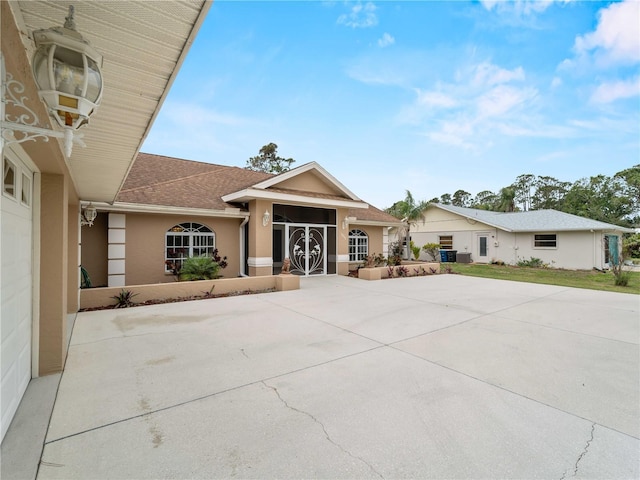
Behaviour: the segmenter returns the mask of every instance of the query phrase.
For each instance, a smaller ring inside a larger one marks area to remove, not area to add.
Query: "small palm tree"
[[[406,189],[406,195],[405,199],[397,202],[391,207],[385,210],[386,212],[399,219],[405,224],[403,231],[398,231],[398,238],[405,237],[406,239],[406,244],[409,245],[410,241],[409,235],[411,226],[416,225],[419,220],[425,220],[424,211],[430,203],[425,201],[416,202],[410,191]]]
[[[179,277],[181,281],[207,280],[217,278],[220,269],[220,265],[214,261],[211,256],[204,255],[202,256],[196,256],[187,258],[183,263],[179,273]]]

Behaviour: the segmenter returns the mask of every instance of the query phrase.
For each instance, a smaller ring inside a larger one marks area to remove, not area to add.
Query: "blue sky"
[[[640,162],[640,1],[615,2],[535,1],[420,1],[400,2],[242,1],[215,1],[141,151],[243,168],[265,143],[277,143],[279,156],[295,158],[294,167],[315,160],[359,197],[382,209],[403,198],[408,188],[419,201],[464,189],[474,195],[483,190],[497,191],[522,174],[547,175],[568,182],[599,174],[611,175]]]

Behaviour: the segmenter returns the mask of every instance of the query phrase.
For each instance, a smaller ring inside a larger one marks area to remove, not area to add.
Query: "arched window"
[[[358,229],[354,229],[349,232],[349,261],[362,261],[367,257],[368,253],[368,236],[365,232]]]
[[[215,248],[215,233],[208,227],[201,224],[188,222],[179,224],[174,226],[166,232],[165,249],[165,272],[172,272],[174,269],[179,270],[184,260],[192,256],[211,255]]]

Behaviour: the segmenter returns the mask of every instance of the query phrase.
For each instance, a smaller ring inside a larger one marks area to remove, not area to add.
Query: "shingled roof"
[[[244,168],[225,166],[144,153],[139,153],[116,200],[118,203],[216,210],[220,211],[238,206],[222,201],[223,196],[251,187],[277,175],[248,170]],[[394,225],[400,223],[397,219],[370,205],[369,208],[357,208],[349,209],[349,217],[355,218],[360,222],[373,222]],[[279,188],[275,186],[269,189],[274,192],[291,193],[304,197],[340,200],[340,196]]]
[[[578,216],[550,209],[544,210],[535,210],[523,212],[498,212],[440,204],[431,204],[433,206],[494,227],[510,232],[566,231],[613,230],[632,233],[633,229],[623,227]]]

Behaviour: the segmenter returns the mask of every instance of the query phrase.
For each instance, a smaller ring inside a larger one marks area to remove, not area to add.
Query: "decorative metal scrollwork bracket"
[[[2,87],[1,85],[0,136],[3,145],[32,141],[41,138],[48,143],[50,137],[63,139],[65,155],[68,159],[71,155],[73,142],[85,148],[86,144],[82,140],[83,133],[75,133],[71,128],[58,131],[39,127],[39,120],[35,112],[25,104],[29,97],[23,95],[25,88],[21,82],[14,80],[12,74],[5,71],[4,58],[0,56]],[[6,105],[20,109],[25,112],[17,115],[4,114]]]

